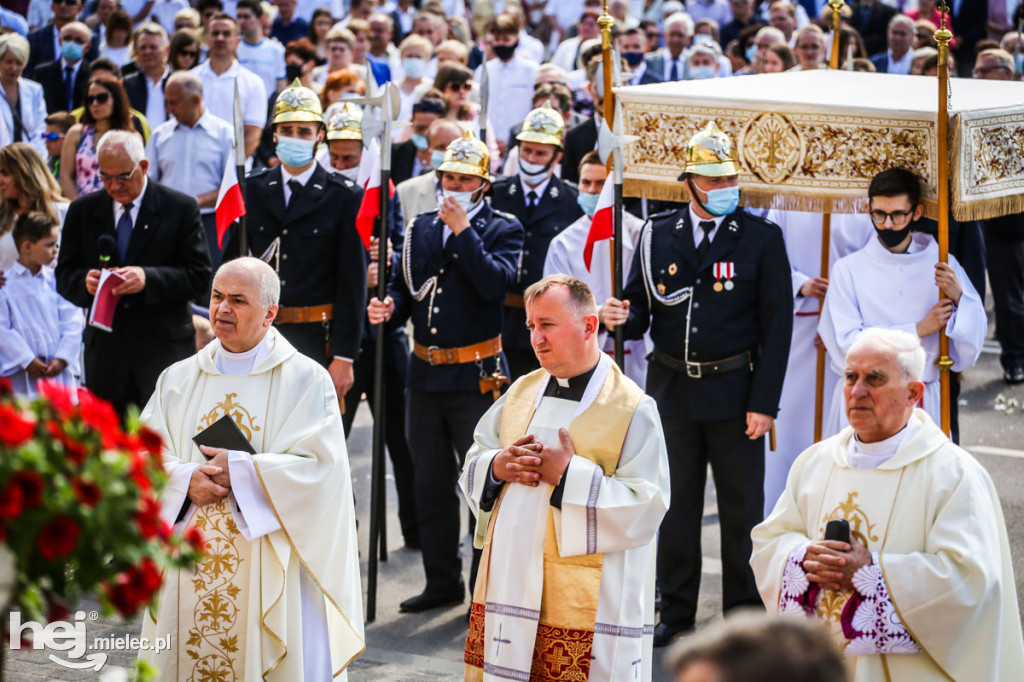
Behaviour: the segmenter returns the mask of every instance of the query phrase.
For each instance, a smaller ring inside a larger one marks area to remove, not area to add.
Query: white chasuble
[[[848,463],[851,428],[808,449],[793,464],[786,488],[770,516],[752,530],[753,550],[751,563],[763,602],[772,611],[793,603],[792,596],[811,591],[799,562],[790,559],[811,541],[821,539],[829,519],[847,519],[852,536],[871,551],[883,582],[877,591],[888,596],[878,604],[891,607],[890,616],[878,621],[882,647],[871,652],[853,644],[855,633],[845,632],[839,620],[854,591],[820,590],[813,606],[814,617],[823,622],[845,656],[852,680],[964,681],[1017,679],[1024,668],[1024,653],[1008,539],[999,501],[988,474],[975,459],[949,441],[924,410],[915,409],[906,436],[893,456],[873,469],[856,469]],[[867,629],[856,613],[853,630]],[[803,613],[801,609],[783,608],[786,613]],[[909,634],[914,643],[898,641]]]
[[[543,395],[550,376],[541,369],[521,379],[482,417],[459,484],[478,518],[478,540],[483,534],[483,553],[475,589],[465,655],[467,680],[522,680],[532,682],[563,680],[650,680],[653,621],[654,538],[669,501],[668,467],[660,421],[653,401],[624,376],[607,356],[603,355],[579,403]],[[542,483],[535,487],[506,482],[490,513],[480,510],[493,460],[502,448],[528,432],[546,445],[558,444],[557,429],[567,427],[575,453],[565,473],[561,509],[551,505],[552,486]]]
[[[240,376],[224,376],[216,365],[219,340],[164,372],[141,418],[164,438],[165,468],[171,475],[171,483],[163,493],[164,515],[173,517],[186,499],[188,477],[174,474],[206,461],[191,439],[225,415],[230,415],[256,451],[248,470],[256,472],[255,493],[245,493],[242,468],[231,464],[233,494],[215,504],[191,508],[181,525],[199,527],[207,541],[207,556],[194,570],[167,573],[156,610],[145,615],[143,637],[172,636],[172,646],[165,652],[143,652],[142,657],[160,669],[163,679],[202,682],[324,680],[346,678],[345,668],[364,650],[361,596],[351,485],[343,431],[333,385],[324,369],[298,352],[273,328],[265,339],[270,351],[259,354],[250,373]],[[254,499],[260,499],[273,515],[269,523],[258,517]],[[303,646],[322,641],[320,657]]]

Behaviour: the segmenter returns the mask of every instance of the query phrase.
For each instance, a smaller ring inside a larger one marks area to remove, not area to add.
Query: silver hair
[[[764,26],[756,32],[754,39],[755,44],[762,36],[771,36],[775,38],[775,42],[780,42],[788,45],[784,33],[780,30],[771,26]]]
[[[898,330],[878,328],[869,328],[864,330],[856,337],[847,354],[847,358],[858,351],[871,350],[883,353],[895,359],[901,370],[901,378],[907,383],[922,381],[926,360],[926,354],[917,336],[908,332]]]
[[[136,166],[145,158],[145,151],[141,136],[136,131],[118,130],[111,130],[102,136],[96,146],[97,157],[107,153],[115,153],[119,151],[127,155]]]
[[[892,29],[894,25],[902,23],[909,27],[910,31],[913,33],[916,29],[916,27],[913,19],[906,15],[902,14],[895,14],[890,20],[887,26],[887,31]]]
[[[203,96],[203,84],[201,79],[196,75],[189,71],[182,70],[174,72],[168,79],[166,85],[173,83],[180,84],[186,95],[190,97],[196,95]]]
[[[268,308],[279,304],[281,287],[278,275],[268,264],[257,258],[246,256],[223,263],[218,269],[213,280],[223,272],[230,269],[240,268],[251,272],[259,277],[259,291],[260,303],[263,308]]]
[[[682,24],[687,35],[693,37],[695,30],[694,21],[690,15],[682,11],[671,14],[668,18],[664,20],[663,32],[667,34],[670,27],[676,24]]]
[[[12,54],[20,63],[23,68],[27,62],[30,54],[30,46],[27,40],[17,33],[11,33],[0,36],[0,58],[2,58],[8,53]]]

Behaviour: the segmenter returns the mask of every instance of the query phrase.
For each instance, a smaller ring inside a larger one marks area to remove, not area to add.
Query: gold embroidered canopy
[[[827,70],[817,70],[645,85],[615,89],[622,105],[624,133],[641,138],[625,150],[625,195],[678,201],[686,198],[685,184],[676,180],[684,166],[687,139],[713,121],[737,141],[744,201],[749,206],[849,214],[863,210],[869,181],[879,171],[896,166],[912,170],[922,178],[926,214],[934,218],[937,212],[937,129],[938,87],[937,78]],[[950,80],[950,157],[951,205],[957,220],[978,220],[1024,211],[1024,83],[963,79]]]

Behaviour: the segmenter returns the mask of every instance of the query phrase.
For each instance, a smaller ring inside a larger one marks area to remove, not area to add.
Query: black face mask
[[[627,63],[630,68],[634,68],[644,61],[645,54],[642,52],[622,52],[621,56]]]
[[[903,228],[899,230],[890,230],[875,228],[876,233],[880,241],[886,246],[890,248],[894,248],[904,241],[911,230],[912,221],[908,221],[908,224]]]
[[[509,61],[513,56],[518,46],[518,42],[512,45],[494,45],[492,49],[496,57],[503,62]]]
[[[302,78],[302,64],[286,64],[286,73],[285,78],[289,85],[296,79]]]

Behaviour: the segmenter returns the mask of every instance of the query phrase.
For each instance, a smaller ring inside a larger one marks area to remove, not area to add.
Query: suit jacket
[[[664,82],[662,75],[662,71],[654,71],[649,68],[645,68],[644,72],[641,76],[638,85],[650,84],[655,83],[660,83]]]
[[[416,218],[421,214],[436,211],[438,203],[436,196],[436,173],[426,173],[412,178],[398,184],[396,188],[397,196],[401,209],[401,213],[406,223]]]
[[[578,219],[583,213],[577,202],[577,191],[567,183],[556,177],[551,178],[536,207],[532,209],[527,208],[523,188],[518,175],[499,178],[493,185],[492,208],[515,215],[525,230],[522,253],[519,258],[515,278],[508,293],[520,294],[530,285],[542,278],[545,259],[552,239]],[[519,307],[506,307],[503,329],[503,347],[511,349],[527,350],[531,348],[529,332],[526,327],[525,310]]]
[[[597,125],[595,117],[590,117],[580,124],[570,129],[566,132],[563,156],[561,163],[562,171],[562,179],[577,184],[579,180],[578,166],[583,156],[596,148],[598,137]]]
[[[281,307],[300,307],[333,304],[333,319],[325,331],[319,322],[308,324],[283,324],[278,328],[290,341],[293,334],[306,334],[312,326],[323,340],[329,334],[330,355],[355,359],[359,351],[366,304],[366,250],[354,224],[362,197],[362,190],[344,176],[326,171],[319,163],[302,191],[285,206],[280,167],[254,171],[247,176],[246,201],[249,248],[254,256],[260,257],[279,239],[279,256],[268,261],[276,268],[281,280]],[[299,349],[321,362],[325,357],[323,341],[317,346],[321,352],[315,357],[307,349],[309,345],[300,341]],[[238,256],[237,239],[232,239],[225,249],[225,260]]]
[[[20,128],[21,140],[28,143],[37,149],[45,160],[47,157],[45,143],[41,136],[45,129],[45,119],[47,114],[43,90],[39,83],[23,78],[18,78],[19,101],[18,112],[21,122]],[[14,111],[5,97],[0,97],[0,114],[3,118],[8,129],[12,131],[13,139],[17,139],[18,128],[15,124]]]
[[[690,420],[721,420],[742,417],[747,411],[776,416],[789,352],[792,327],[793,296],[789,264],[780,228],[741,209],[724,218],[704,258],[699,262],[687,204],[679,210],[657,214],[643,227],[644,238],[650,238],[650,278],[645,278],[644,247],[637,247],[623,296],[631,303],[624,336],[629,339],[640,339],[649,326],[654,347],[678,359],[701,363],[723,360],[750,350],[756,357],[754,372],[743,369],[697,379],[652,360],[649,366],[646,391],[656,399],[661,415]],[[716,292],[714,266],[718,262],[734,264],[733,286]],[[670,307],[656,298],[670,295],[692,286],[692,299]]]
[[[56,111],[67,110],[64,86],[62,61],[58,59],[41,64],[35,69],[34,79],[42,86],[47,112],[52,113]],[[88,70],[89,64],[83,62],[77,73],[75,79],[73,97],[73,109],[82,106],[89,80]]]
[[[887,50],[882,52],[870,58],[870,60],[875,67],[878,73],[888,73],[889,59]]]
[[[414,161],[417,150],[411,139],[404,142],[396,144],[392,147],[392,165],[391,176],[393,181],[396,185],[404,181],[413,177]]]
[[[876,0],[871,6],[863,6],[859,1],[852,6],[852,16],[849,21],[850,25],[861,33],[868,55],[875,55],[887,51],[887,30],[889,21],[897,14],[897,9]]]
[[[661,79],[665,81],[665,69],[667,48],[661,48],[649,54],[644,58],[647,65],[647,70],[652,72]],[[679,78],[681,80],[685,78],[685,58],[680,67]],[[682,54],[685,56],[685,52]]]
[[[411,317],[414,339],[422,345],[444,348],[457,348],[482,342],[501,335],[503,301],[515,278],[516,264],[523,242],[523,228],[514,216],[493,210],[486,202],[471,220],[471,226],[458,235],[453,235],[443,244],[444,225],[435,212],[421,214],[407,226],[401,267],[394,270],[387,290],[396,305],[388,328],[402,327]],[[409,387],[422,392],[479,392],[480,369],[473,363],[433,366],[412,355],[408,378]],[[422,288],[431,277],[437,277],[433,292],[427,292],[419,302],[415,300],[403,276],[407,268],[414,288]],[[483,359],[483,370],[489,374],[496,368],[496,359]]]
[[[148,94],[147,80],[143,72],[137,70],[135,73],[125,76],[122,82],[129,99],[132,108],[144,114],[147,110]],[[161,82],[161,90],[165,87],[170,74],[169,71]]]
[[[35,75],[35,69],[40,65],[60,58],[60,54],[54,52],[53,26],[51,22],[29,33],[26,37],[30,48],[29,59],[24,69],[23,76],[38,81]],[[90,62],[99,55],[99,33],[94,31],[89,47],[84,57],[86,63]]]
[[[194,331],[190,301],[204,299],[209,291],[211,268],[207,242],[195,199],[149,179],[142,200],[124,261],[115,252],[111,264],[141,266],[145,272],[145,288],[139,293],[122,296],[117,305],[111,333],[87,326],[84,332],[86,382],[89,387],[108,400],[118,401],[134,377],[144,401],[152,391],[159,375],[167,366],[194,353]],[[116,238],[113,203],[106,191],[97,191],[81,197],[71,203],[64,223],[56,272],[58,293],[77,306],[90,307],[93,298],[85,288],[86,272],[99,264],[98,237],[105,234]]]

